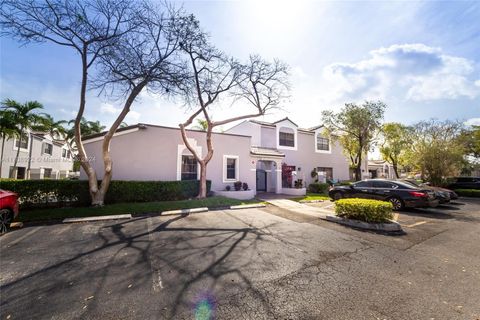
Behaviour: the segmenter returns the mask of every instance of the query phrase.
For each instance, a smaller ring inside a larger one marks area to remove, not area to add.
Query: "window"
[[[390,189],[394,189],[398,187],[394,184],[386,181],[373,181],[373,187],[375,188]]]
[[[197,167],[197,162],[193,155],[182,155],[181,179],[182,180],[197,180],[197,171],[198,165]]]
[[[317,151],[330,151],[330,140],[327,138],[317,135],[316,143],[316,147]]]
[[[16,175],[13,176],[17,178],[15,179],[25,179],[26,177],[26,168],[24,167],[17,167],[16,170]],[[13,171],[14,168],[12,167],[10,167],[10,171]]]
[[[42,148],[42,154],[47,154],[52,155],[53,151],[53,145],[49,143],[43,143]]]
[[[20,149],[28,149],[28,146],[29,138],[28,134],[24,133],[22,136],[21,143],[20,140],[18,137],[15,140],[15,148],[19,148],[20,146]]]
[[[230,158],[228,159],[227,160],[227,179],[232,180],[236,179],[236,159]]]
[[[279,133],[279,145],[281,146],[294,147],[295,145],[295,137],[294,133],[280,132]]]
[[[224,166],[223,181],[226,182],[238,181],[239,179],[239,160],[238,156],[233,156],[225,155],[224,158],[224,162],[223,160]]]
[[[63,158],[67,158],[67,150],[66,149],[62,149],[62,156]]]
[[[325,167],[317,167],[317,173],[322,172],[324,172],[326,178],[332,180],[333,178],[333,168]]]
[[[44,178],[51,178],[52,172],[52,168],[44,168]]]
[[[358,182],[352,185],[355,187],[358,188],[371,188],[372,186],[372,182],[370,181],[362,181]]]

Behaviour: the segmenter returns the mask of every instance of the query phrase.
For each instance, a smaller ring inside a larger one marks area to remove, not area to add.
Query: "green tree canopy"
[[[382,137],[382,141],[380,147],[380,152],[384,160],[392,164],[396,177],[399,178],[398,167],[401,161],[403,155],[409,147],[410,142],[411,144],[410,130],[408,127],[399,123],[392,122],[383,124],[381,131]]]
[[[356,180],[361,180],[362,176],[361,165],[365,155],[370,149],[380,128],[386,106],[382,101],[367,101],[360,105],[353,103],[349,103],[339,112],[335,114],[333,111],[322,111],[322,121],[327,131],[334,136],[338,136],[340,143],[349,157],[351,162],[351,166],[355,168],[355,176]]]

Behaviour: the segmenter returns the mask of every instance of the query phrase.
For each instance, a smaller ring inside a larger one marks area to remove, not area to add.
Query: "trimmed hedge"
[[[480,198],[480,190],[472,189],[456,189],[454,190],[459,196],[470,197]]]
[[[308,192],[311,193],[320,193],[325,194],[327,193],[329,188],[329,184],[327,183],[311,183],[308,187]]]
[[[20,197],[19,200],[21,208],[63,207],[66,206],[88,206],[90,203],[90,197],[88,185],[88,181],[82,180],[26,180],[0,179],[0,188],[18,193]],[[112,180],[105,198],[105,203],[141,202],[181,200],[196,197],[199,192],[199,181],[195,180],[185,181],[130,181]],[[210,191],[211,181],[207,181],[207,191]]]
[[[388,220],[393,218],[392,212],[393,208],[391,203],[382,201],[365,199],[341,199],[335,202],[335,212],[337,216],[341,217],[369,222],[381,223],[382,222],[388,222]]]

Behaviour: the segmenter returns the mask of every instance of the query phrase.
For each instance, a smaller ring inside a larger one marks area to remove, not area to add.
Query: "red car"
[[[19,212],[18,195],[14,192],[2,190],[0,188],[0,234],[3,234],[7,232],[9,228],[12,221],[17,217]]]

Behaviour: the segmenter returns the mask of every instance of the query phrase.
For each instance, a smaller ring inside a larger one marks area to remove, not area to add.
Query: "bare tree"
[[[24,44],[32,42],[50,42],[62,46],[72,48],[81,58],[81,78],[79,106],[74,125],[75,133],[75,143],[78,150],[80,163],[89,178],[89,186],[93,204],[95,204],[98,191],[98,186],[94,169],[90,166],[81,138],[80,123],[85,110],[87,85],[89,78],[88,74],[98,59],[107,48],[114,45],[119,37],[136,29],[141,23],[137,18],[137,12],[133,2],[125,0],[3,0],[0,11],[0,24],[2,28],[2,34],[11,36],[19,40]]]
[[[200,189],[198,197],[204,199],[207,195],[207,165],[213,156],[214,150],[212,135],[214,128],[236,121],[260,116],[278,105],[286,95],[288,88],[288,67],[276,59],[273,63],[269,63],[256,56],[251,56],[249,62],[243,66],[236,60],[228,56],[211,45],[208,40],[208,36],[200,30],[198,23],[192,16],[187,24],[183,25],[181,47],[185,54],[190,65],[189,70],[190,78],[182,88],[186,98],[192,106],[192,112],[187,120],[179,125],[184,143],[200,165]],[[252,107],[252,111],[241,112],[246,108],[238,106],[235,110],[242,110],[237,115],[221,120],[212,120],[212,107],[219,104],[220,99],[225,96],[232,98],[234,103],[244,100]],[[188,139],[187,128],[198,116],[202,116],[206,122],[205,136],[207,149],[207,153],[202,157],[191,144]]]
[[[185,67],[177,56],[180,42],[176,30],[177,24],[182,23],[184,18],[180,12],[168,7],[151,6],[145,3],[142,6],[142,13],[139,17],[142,26],[118,38],[116,45],[105,49],[105,53],[101,55],[99,62],[99,75],[95,81],[95,86],[108,94],[120,96],[124,102],[121,111],[103,138],[102,151],[104,166],[104,176],[94,199],[94,204],[102,204],[112,178],[112,171],[113,161],[110,154],[110,142],[116,130],[122,123],[129,111],[133,103],[143,89],[147,89],[154,92],[169,95],[177,84],[183,81]],[[92,176],[96,181],[96,176]]]

